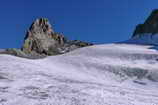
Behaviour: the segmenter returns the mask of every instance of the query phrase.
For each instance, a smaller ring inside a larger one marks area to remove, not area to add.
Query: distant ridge
[[[77,40],[68,40],[63,34],[55,32],[54,27],[53,28],[47,18],[39,18],[34,21],[28,30],[24,39],[24,42],[21,48],[21,49],[12,48],[10,49],[0,50],[0,54],[9,54],[21,57],[33,59],[37,59],[42,58],[48,56],[63,54],[74,50],[79,48],[94,45],[91,43],[85,42]],[[138,24],[135,29],[131,38],[130,39],[119,43],[140,44],[154,45],[158,46],[158,9],[156,9],[152,11],[150,15],[145,21],[143,24]]]

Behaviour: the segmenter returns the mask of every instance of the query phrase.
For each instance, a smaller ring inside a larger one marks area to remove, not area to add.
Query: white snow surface
[[[103,45],[97,45],[89,47],[78,49],[69,53],[57,56],[53,56],[42,59],[37,60],[33,60],[21,58],[9,55],[0,55],[0,105],[158,105],[158,52],[154,46],[146,45],[122,44],[105,44]]]
[[[130,43],[144,44],[151,44],[158,45],[158,34],[146,33],[142,33],[144,34],[139,34],[127,41],[125,42]]]

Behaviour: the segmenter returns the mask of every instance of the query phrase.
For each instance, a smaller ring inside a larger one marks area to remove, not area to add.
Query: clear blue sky
[[[158,0],[0,0],[0,37],[1,35],[0,42],[0,48],[14,48],[19,47],[22,45],[25,34],[31,23],[37,18],[41,17],[45,17],[49,19],[52,24],[54,23],[54,27],[56,32],[60,32],[70,39],[76,39],[91,42],[98,43],[96,44],[104,43],[108,43],[126,40],[131,36],[135,27],[138,23],[142,23],[147,17],[153,9],[158,8]]]

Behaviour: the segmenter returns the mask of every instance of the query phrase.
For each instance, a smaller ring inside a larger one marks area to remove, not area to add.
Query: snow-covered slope
[[[158,45],[158,34],[146,33],[145,34],[141,34],[137,35],[129,40],[128,40],[124,42],[131,43],[143,44],[147,44],[145,45],[149,44]]]
[[[31,60],[8,55],[0,55],[0,105],[158,105],[158,53],[154,46],[127,44],[107,44],[103,45],[98,45],[79,49],[69,53],[63,55],[48,57],[44,59],[36,60]]]

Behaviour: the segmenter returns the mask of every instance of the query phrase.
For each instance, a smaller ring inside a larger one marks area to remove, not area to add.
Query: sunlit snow
[[[9,55],[0,55],[0,105],[158,105],[158,52],[154,46],[145,45],[123,44],[107,44],[103,45],[99,45],[78,49],[69,53],[63,55],[47,57],[47,58],[36,60],[31,60],[17,57]]]

